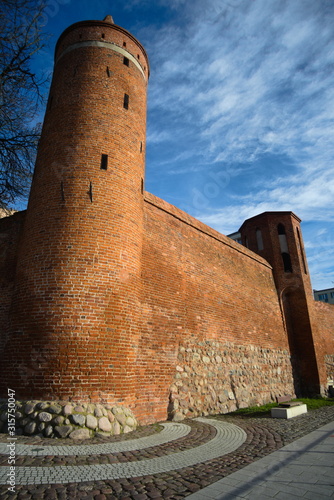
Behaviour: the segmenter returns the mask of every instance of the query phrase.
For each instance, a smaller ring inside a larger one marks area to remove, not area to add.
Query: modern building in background
[[[334,304],[334,288],[328,288],[330,289],[317,290],[313,290],[314,295],[314,299],[317,301],[320,301],[331,304]]]

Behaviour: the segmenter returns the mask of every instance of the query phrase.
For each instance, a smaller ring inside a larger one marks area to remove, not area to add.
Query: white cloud
[[[167,141],[171,139],[171,132],[164,130],[153,129],[151,132],[149,129],[147,136],[147,141],[151,144],[159,143],[165,141]]]
[[[316,9],[306,9],[303,14],[300,0],[294,2],[297,6],[293,7],[290,3],[282,3],[282,11],[273,13],[272,2],[257,1],[251,2],[237,2],[235,8],[218,2],[210,2],[208,12],[216,14],[217,24],[208,23],[207,16],[196,16],[200,5],[195,1],[193,22],[183,29],[167,30],[160,34],[158,79],[152,85],[166,85],[166,92],[154,91],[151,105],[163,110],[167,109],[182,113],[185,126],[195,115],[202,128],[202,137],[206,137],[208,151],[216,154],[218,158],[230,159],[237,154],[245,159],[257,145],[257,153],[284,150],[290,155],[294,155],[301,140],[314,146],[319,139],[329,145],[331,134],[331,122],[325,130],[322,123],[333,120],[333,104],[329,105],[332,91],[320,93],[320,88],[329,88],[329,80],[325,83],[323,79],[324,66],[331,63],[334,52],[334,39],[329,41],[329,24]],[[218,18],[229,7],[231,26],[226,26],[224,17]],[[328,28],[319,37],[319,24]],[[320,75],[313,70],[322,63]],[[326,77],[333,83],[332,70]],[[316,156],[321,159],[322,151],[316,150]],[[185,32],[188,38],[185,44]],[[240,30],[235,31],[236,25]]]

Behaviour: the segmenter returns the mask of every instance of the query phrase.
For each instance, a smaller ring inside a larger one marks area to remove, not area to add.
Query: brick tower
[[[7,377],[5,389],[9,386],[15,390],[18,398],[30,398],[111,402],[134,406],[136,397],[135,368],[139,329],[140,278],[143,224],[143,191],[145,160],[146,100],[149,65],[145,49],[128,31],[114,24],[110,15],[102,21],[85,21],[74,24],[64,31],[56,45],[54,73],[42,132],[16,272],[16,284],[3,367]]]
[[[319,367],[316,354],[317,348],[316,342],[317,332],[316,322],[313,316],[313,296],[300,225],[301,220],[292,212],[266,212],[245,221],[240,229],[242,244],[263,257],[273,266],[273,273],[285,325],[288,336],[294,371],[296,393],[305,395],[321,393],[326,385],[326,375]]]

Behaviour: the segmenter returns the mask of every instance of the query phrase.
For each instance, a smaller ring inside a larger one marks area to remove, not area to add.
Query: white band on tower
[[[118,46],[114,42],[100,41],[85,41],[79,42],[73,44],[69,46],[61,53],[56,62],[56,65],[60,59],[67,53],[73,50],[78,48],[91,46],[107,48],[121,54],[126,57],[139,69],[143,76],[145,80],[147,79],[142,67],[136,58],[130,53],[126,50]]]

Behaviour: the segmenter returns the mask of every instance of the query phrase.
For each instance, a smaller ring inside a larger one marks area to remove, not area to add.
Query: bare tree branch
[[[0,7],[0,208],[7,208],[14,205],[17,201],[27,198],[35,159],[35,155],[41,126],[34,124],[42,99],[41,87],[44,81],[36,76],[31,67],[32,57],[41,49],[46,38],[42,32],[40,20],[45,7],[44,3],[34,0],[1,0]]]

